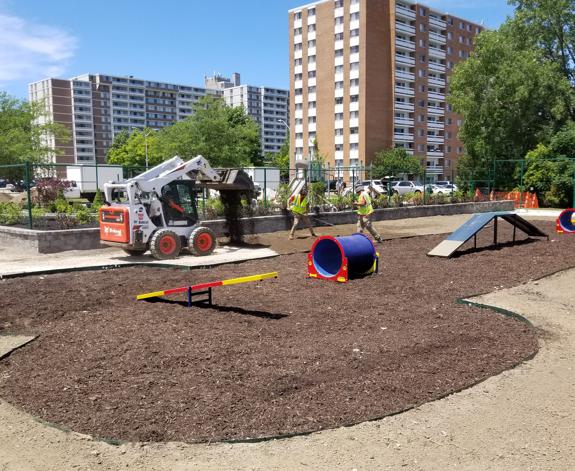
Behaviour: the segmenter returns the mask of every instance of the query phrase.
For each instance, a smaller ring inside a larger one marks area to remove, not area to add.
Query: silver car
[[[424,189],[423,185],[418,185],[411,181],[400,181],[394,183],[392,187],[393,193],[396,194],[403,195],[407,193],[423,193]]]

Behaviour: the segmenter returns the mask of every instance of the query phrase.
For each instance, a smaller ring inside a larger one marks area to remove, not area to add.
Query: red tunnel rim
[[[341,275],[341,269],[344,265],[344,261],[347,260],[345,254],[343,247],[337,238],[333,236],[322,236],[317,238],[312,247],[309,254],[311,263],[313,263],[314,252],[318,244],[324,241],[328,240],[334,242],[338,248],[340,252],[342,263],[342,265],[339,272],[331,276],[323,276],[321,277],[327,280],[334,280],[338,279]]]

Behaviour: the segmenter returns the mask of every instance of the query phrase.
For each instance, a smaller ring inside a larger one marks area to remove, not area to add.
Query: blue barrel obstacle
[[[308,273],[309,277],[340,282],[346,282],[350,279],[371,274],[378,271],[379,256],[372,241],[363,234],[357,233],[350,236],[341,237],[323,236],[316,240],[308,256]]]
[[[574,223],[575,209],[567,209],[562,212],[557,220],[556,231],[561,234],[564,233],[575,233],[575,225]]]

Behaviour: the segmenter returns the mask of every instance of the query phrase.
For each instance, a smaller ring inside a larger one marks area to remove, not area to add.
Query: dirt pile
[[[231,190],[224,191],[220,191],[220,198],[224,206],[224,215],[230,243],[235,244],[242,244],[244,241],[244,236],[245,232],[242,219],[243,213],[243,206],[242,202],[245,196],[242,192]]]

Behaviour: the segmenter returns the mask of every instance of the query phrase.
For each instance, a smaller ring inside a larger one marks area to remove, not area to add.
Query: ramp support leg
[[[494,245],[497,245],[498,243],[498,217],[495,217],[494,220]]]

